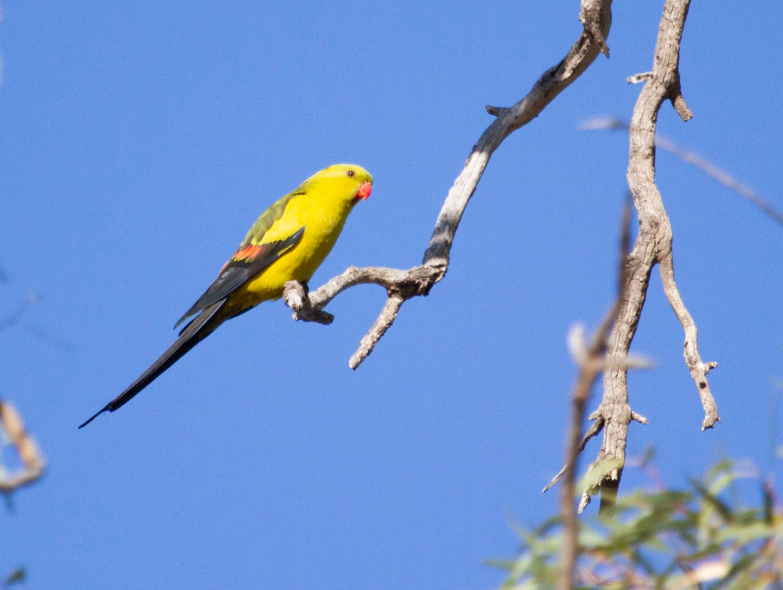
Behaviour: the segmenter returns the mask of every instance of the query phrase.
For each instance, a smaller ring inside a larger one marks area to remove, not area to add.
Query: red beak
[[[372,184],[368,181],[364,181],[361,185],[357,193],[357,199],[366,200],[370,196],[372,189]]]

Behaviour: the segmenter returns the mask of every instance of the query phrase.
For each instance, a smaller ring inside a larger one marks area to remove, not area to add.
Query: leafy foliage
[[[619,497],[613,518],[595,517],[581,521],[579,541],[580,549],[576,575],[576,588],[643,589],[717,588],[732,590],[783,588],[783,508],[776,506],[771,487],[750,470],[729,461],[722,461],[711,468],[703,478],[691,480],[687,490],[636,491]],[[501,588],[519,590],[553,588],[556,579],[562,531],[559,518],[553,518],[533,530],[519,529],[522,545],[520,554],[515,560],[491,562],[510,574]],[[752,478],[760,485],[761,506],[749,507],[741,504],[734,484],[740,479]]]

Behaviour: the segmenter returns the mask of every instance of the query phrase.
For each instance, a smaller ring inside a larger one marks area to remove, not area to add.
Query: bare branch
[[[584,339],[584,333],[585,327],[581,324],[575,324],[569,331],[567,338],[567,345],[573,360],[578,366],[582,366],[589,358],[589,351],[588,346]],[[625,357],[619,357],[609,360],[603,358],[598,360],[601,371],[611,368],[623,368],[627,370],[643,370],[650,369],[655,367],[655,362],[648,358],[640,355],[634,355],[630,354]]]
[[[425,253],[423,264],[431,266],[448,266],[450,250],[453,238],[468,202],[472,195],[492,154],[507,136],[533,119],[564,89],[580,76],[595,59],[604,46],[611,24],[611,0],[582,0],[580,18],[585,25],[585,29],[564,59],[556,66],[548,70],[540,77],[527,96],[510,108],[488,107],[487,111],[498,117],[496,121],[485,131],[473,149],[462,172],[455,181],[438,216],[428,249]],[[598,42],[593,41],[594,36]]]
[[[349,360],[349,367],[355,370],[366,358],[372,351],[379,340],[391,326],[397,315],[405,299],[400,293],[396,292],[390,295],[382,311],[369,331],[362,339],[358,349]]]
[[[604,395],[596,416],[604,420],[602,448],[587,473],[595,472],[595,490],[585,489],[582,506],[598,488],[602,491],[602,511],[612,510],[624,465],[628,427],[632,419],[646,424],[646,419],[632,412],[628,401],[627,368],[623,363],[614,364],[614,360],[627,358],[646,297],[652,268],[659,263],[665,292],[685,333],[685,360],[695,382],[705,413],[702,428],[710,428],[718,419],[717,410],[705,375],[717,364],[702,362],[698,352],[696,327],[680,296],[675,283],[672,249],[672,228],[654,180],[657,114],[667,98],[685,122],[693,116],[682,98],[679,70],[679,49],[690,0],[666,0],[660,24],[651,74],[634,77],[646,81],[635,106],[629,129],[629,162],[627,177],[639,217],[639,232],[634,246],[625,263],[624,290],[619,302],[617,316],[608,344],[606,365],[604,369]],[[596,128],[594,121],[589,127]]]
[[[0,492],[9,493],[19,488],[37,481],[43,475],[45,468],[45,461],[34,439],[26,432],[20,415],[12,405],[7,402],[0,402],[0,422],[11,443],[15,448],[23,467],[17,474],[7,474],[3,473],[0,477]]]
[[[697,327],[682,300],[675,282],[672,254],[670,250],[667,255],[660,260],[660,273],[664,290],[668,300],[683,328],[685,333],[684,356],[686,364],[697,387],[705,413],[705,417],[702,424],[702,430],[712,428],[719,419],[716,405],[710,391],[706,376],[712,368],[717,367],[717,362],[703,363],[699,354],[697,339]]]
[[[40,300],[40,297],[34,293],[29,293],[17,308],[17,309],[10,313],[5,317],[0,320],[0,331],[7,329],[18,324],[30,305]]]
[[[427,295],[431,287],[440,280],[445,272],[439,269],[425,266],[420,266],[407,270],[402,270],[379,267],[370,267],[364,268],[350,267],[340,275],[333,278],[309,296],[312,307],[319,310],[326,306],[333,298],[346,289],[356,285],[365,284],[376,284],[385,288],[389,291],[399,291],[406,299],[418,295]]]
[[[690,347],[697,358],[699,350],[695,346],[695,327],[675,288],[672,252],[672,230],[660,195],[654,181],[655,147],[655,124],[658,112],[664,99],[669,98],[674,105],[681,98],[679,69],[679,47],[690,0],[667,0],[660,25],[654,61],[653,77],[641,91],[630,125],[630,152],[628,174],[628,182],[639,212],[640,230],[634,252],[639,253],[640,268],[647,279],[654,263],[661,263],[665,289],[672,305],[686,333],[686,345]],[[644,300],[642,296],[626,305],[625,323],[626,329],[617,331],[615,353],[627,354]],[[711,397],[705,380],[697,383],[701,395]],[[705,412],[709,413],[705,402]]]
[[[310,321],[328,325],[332,323],[334,316],[326,312],[314,308],[308,296],[308,290],[306,285],[295,281],[289,281],[285,284],[283,296],[285,304],[293,311],[293,319],[297,320]]]
[[[575,487],[577,460],[580,450],[581,427],[592,386],[601,371],[601,361],[606,349],[606,340],[616,312],[616,305],[610,311],[593,337],[586,357],[580,368],[578,377],[572,395],[572,407],[567,440],[565,466],[561,471],[565,478],[561,489],[560,502],[560,512],[564,530],[564,538],[560,554],[560,565],[556,586],[557,590],[571,590],[578,551],[578,526],[577,513],[573,503]],[[544,491],[559,479],[559,473]],[[595,423],[591,429],[595,429],[597,434]],[[586,444],[587,437],[583,439]]]
[[[645,72],[643,73],[639,73],[628,77],[626,80],[629,84],[636,84],[650,80],[652,77],[652,72]]]
[[[368,355],[391,324],[404,301],[414,296],[427,295],[432,287],[444,277],[448,268],[452,243],[463,214],[492,155],[506,137],[535,118],[563,90],[576,80],[593,62],[600,52],[609,53],[606,43],[611,24],[611,0],[581,0],[580,18],[584,26],[583,31],[564,59],[560,63],[546,71],[523,99],[511,107],[487,107],[487,111],[496,118],[482,135],[472,150],[462,171],[449,191],[439,214],[421,266],[406,271],[386,268],[350,268],[312,293],[303,295],[294,292],[294,286],[287,286],[284,295],[284,302],[293,304],[294,319],[327,323],[327,318],[319,313],[327,303],[343,290],[358,284],[374,283],[385,287],[390,298],[371,329],[363,339],[359,349],[351,358],[350,365],[354,368]]]
[[[611,14],[604,11],[604,7],[602,2],[590,1],[583,1],[581,4],[581,9],[579,18],[584,27],[585,33],[589,35],[592,41],[605,56],[606,58],[610,58],[610,52],[606,40],[610,27],[611,22],[606,22],[607,17],[611,20]]]
[[[684,122],[688,121],[693,118],[693,113],[687,105],[682,94],[680,82],[679,72],[677,68],[674,72],[674,80],[668,85],[669,91],[667,97],[671,102],[674,109]],[[679,55],[677,55],[677,59],[679,59]]]
[[[564,475],[559,503],[561,519],[564,527],[564,537],[560,552],[560,563],[556,585],[557,590],[569,590],[573,588],[578,546],[579,525],[577,518],[589,501],[592,485],[587,482],[579,507],[575,509],[573,500],[575,493],[577,464],[579,455],[589,439],[598,434],[605,424],[604,418],[599,414],[580,442],[580,437],[587,403],[594,383],[603,369],[608,337],[627,287],[625,257],[630,241],[630,202],[626,200],[621,219],[618,268],[618,293],[616,301],[585,349],[582,330],[572,330],[569,336],[569,344],[573,354],[579,365],[579,372],[572,396],[572,408],[566,443],[566,459],[564,467],[542,491],[547,491]]]

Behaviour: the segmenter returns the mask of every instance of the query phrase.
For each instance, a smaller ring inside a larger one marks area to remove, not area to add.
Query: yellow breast
[[[305,228],[301,239],[296,245],[235,292],[234,303],[243,308],[253,306],[267,300],[281,298],[285,282],[292,280],[307,282],[332,249],[355,202],[338,199],[316,189],[307,194],[293,198],[286,207],[284,215],[264,236],[264,243],[284,239],[294,234],[301,228]]]

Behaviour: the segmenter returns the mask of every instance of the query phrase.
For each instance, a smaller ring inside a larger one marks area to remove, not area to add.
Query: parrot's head
[[[342,199],[351,201],[366,200],[371,194],[373,179],[369,172],[359,166],[351,164],[338,164],[329,167],[315,174],[308,182],[322,183]]]

